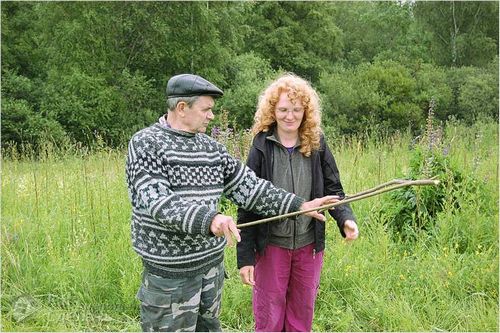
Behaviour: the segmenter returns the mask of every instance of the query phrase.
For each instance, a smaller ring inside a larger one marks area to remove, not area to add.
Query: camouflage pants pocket
[[[202,287],[200,307],[200,313],[197,324],[196,331],[209,332],[217,332],[221,331],[220,322],[218,318],[220,314],[221,308],[222,293],[224,280],[224,267],[222,263],[218,266],[213,268],[203,276],[202,282]]]
[[[141,287],[137,294],[137,298],[141,301],[141,322],[142,330],[145,332],[161,331],[168,319],[173,317],[172,313],[171,298],[171,294],[160,293],[148,290],[142,286]]]
[[[144,332],[159,331],[179,331],[188,332],[201,331],[205,332],[212,331],[221,332],[219,317],[224,276],[224,267],[222,262],[205,273],[192,277],[173,279],[165,278],[144,272],[141,286],[136,296],[141,302],[141,327]]]

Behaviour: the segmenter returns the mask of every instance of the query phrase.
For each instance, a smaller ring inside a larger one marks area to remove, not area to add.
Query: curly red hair
[[[276,124],[275,111],[275,107],[282,92],[287,92],[288,97],[292,102],[299,99],[301,100],[304,110],[304,114],[302,122],[298,130],[298,134],[301,142],[301,146],[299,150],[304,156],[310,156],[312,151],[319,149],[320,145],[321,125],[321,120],[320,99],[317,93],[312,87],[308,81],[292,73],[286,73],[271,83],[260,95],[256,113],[254,117],[254,124],[251,131],[255,135],[260,132],[267,132]]]

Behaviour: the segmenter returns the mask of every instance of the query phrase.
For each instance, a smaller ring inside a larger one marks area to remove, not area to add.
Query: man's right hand
[[[326,196],[319,198],[314,199],[310,201],[304,202],[300,208],[300,210],[307,210],[326,205],[332,204],[341,200],[339,196],[329,195],[331,196]],[[324,215],[316,211],[312,211],[304,214],[316,219],[317,219],[321,221],[326,221],[326,219]]]
[[[240,272],[240,277],[243,283],[248,285],[253,286],[255,285],[254,276],[254,266],[245,266],[241,268],[240,269],[239,274]]]
[[[217,214],[213,219],[210,225],[210,230],[215,236],[220,237],[225,237],[227,241],[229,246],[233,246],[234,242],[232,238],[233,234],[237,241],[238,242],[242,241],[240,236],[239,231],[231,216],[221,215],[223,214]]]

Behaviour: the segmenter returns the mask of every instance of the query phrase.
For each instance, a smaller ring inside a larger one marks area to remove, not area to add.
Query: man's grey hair
[[[200,96],[192,96],[190,97],[176,97],[168,98],[167,101],[167,109],[170,111],[174,111],[176,107],[179,102],[184,102],[190,107],[193,105]]]

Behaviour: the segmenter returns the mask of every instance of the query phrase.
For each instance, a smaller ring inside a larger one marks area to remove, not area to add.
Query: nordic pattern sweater
[[[226,239],[222,237],[215,237],[209,230],[212,219],[216,216],[219,200],[223,194],[238,206],[264,216],[274,216],[299,210],[304,199],[287,192],[274,186],[268,181],[258,178],[255,173],[229,154],[224,146],[205,134],[194,134],[167,128],[155,124],[136,133],[129,142],[126,166],[126,173],[129,196],[132,204],[131,233],[133,249],[142,257],[146,269],[151,273],[170,278],[188,277],[204,273],[222,261]]]

